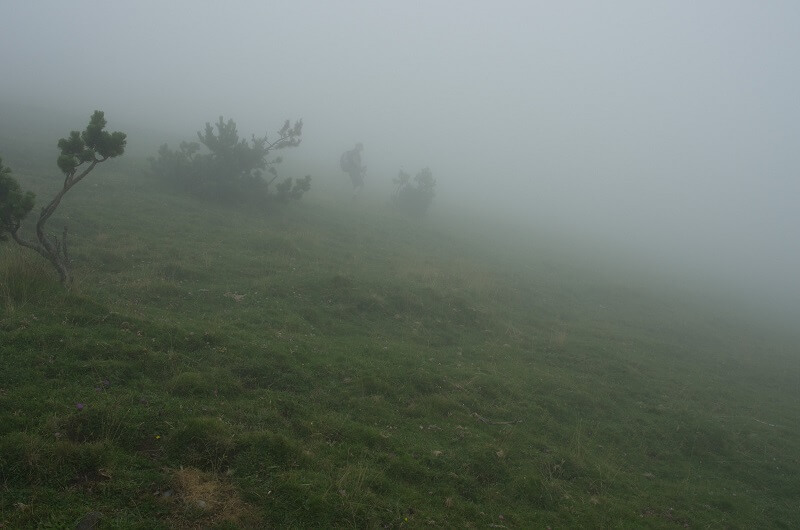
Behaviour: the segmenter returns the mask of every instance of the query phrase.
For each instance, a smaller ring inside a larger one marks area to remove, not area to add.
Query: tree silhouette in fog
[[[11,175],[9,169],[0,165],[0,237],[5,231],[20,245],[35,251],[50,262],[58,273],[61,284],[69,284],[72,280],[67,241],[67,226],[60,237],[46,232],[45,225],[56,210],[65,194],[92,171],[102,162],[123,155],[126,144],[126,134],[119,132],[110,133],[104,130],[107,122],[102,111],[94,111],[84,132],[72,131],[68,137],[60,139],[57,145],[61,152],[56,162],[65,177],[62,188],[50,202],[42,208],[35,229],[36,241],[27,240],[20,235],[19,231],[23,220],[33,207],[36,198],[32,192],[22,193],[18,183]]]
[[[301,141],[303,123],[301,119],[292,124],[287,119],[272,142],[266,134],[262,137],[251,136],[250,142],[239,137],[236,124],[231,118],[225,121],[222,115],[216,123],[207,122],[203,131],[197,132],[198,142],[182,142],[174,152],[165,144],[159,149],[158,157],[150,159],[152,171],[158,176],[178,185],[187,191],[206,198],[230,202],[241,202],[254,198],[279,200],[300,199],[304,193],[310,189],[310,175],[300,179],[287,178],[275,184],[278,177],[276,166],[282,162],[281,156],[270,158],[274,151],[299,145]]]

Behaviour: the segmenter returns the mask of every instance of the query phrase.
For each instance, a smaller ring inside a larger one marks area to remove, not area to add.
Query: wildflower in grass
[[[80,403],[76,403],[76,408],[78,411],[82,411],[84,409],[85,405],[86,404]]]

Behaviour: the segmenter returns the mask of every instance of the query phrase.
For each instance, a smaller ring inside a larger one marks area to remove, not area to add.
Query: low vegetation
[[[435,195],[435,190],[436,182],[429,168],[424,168],[417,173],[412,182],[411,175],[401,170],[393,181],[395,188],[392,198],[392,200],[398,210],[406,214],[417,216],[424,215],[428,210]]]
[[[553,257],[552,251],[533,240],[531,253],[495,242],[503,252],[483,249],[469,238],[359,204],[345,209],[319,198],[277,211],[244,211],[174,193],[154,193],[159,181],[142,173],[118,175],[118,166],[108,165],[109,175],[69,199],[75,284],[67,291],[38,257],[6,242],[0,248],[0,519],[4,528],[38,527],[235,528],[417,527],[534,528],[665,527],[796,528],[800,522],[800,444],[797,343],[776,331],[720,316],[720,311],[673,298],[658,298]],[[20,180],[39,194],[53,192],[41,175],[22,174]]]
[[[240,204],[245,202],[275,200],[282,202],[300,199],[310,188],[311,176],[295,179],[288,177],[276,183],[278,176],[277,167],[282,161],[282,157],[272,157],[275,151],[300,145],[302,135],[302,119],[291,125],[288,119],[270,142],[268,136],[250,138],[250,142],[239,137],[236,124],[231,118],[227,122],[221,116],[215,124],[207,123],[204,130],[197,133],[198,142],[181,142],[177,151],[172,151],[166,143],[159,148],[158,157],[150,160],[152,173],[179,188],[201,197],[222,202]]]

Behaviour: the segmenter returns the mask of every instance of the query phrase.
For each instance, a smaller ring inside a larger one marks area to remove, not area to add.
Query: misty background
[[[195,139],[194,132],[221,115],[236,120],[240,135],[272,133],[287,119],[304,119],[303,144],[284,155],[297,171],[314,175],[311,194],[337,186],[349,189],[348,179],[338,168],[339,153],[363,141],[368,192],[386,198],[399,169],[412,173],[429,166],[438,182],[434,210],[473,214],[477,222],[557,234],[590,248],[618,254],[627,262],[717,284],[782,310],[800,308],[800,148],[800,74],[796,66],[800,51],[800,4],[792,1],[560,2],[277,2],[25,1],[0,0],[3,13],[0,35],[0,103],[9,108],[30,106],[80,116],[73,127],[79,129],[93,109],[105,110],[110,129],[129,132],[129,154],[152,155],[160,143]]]

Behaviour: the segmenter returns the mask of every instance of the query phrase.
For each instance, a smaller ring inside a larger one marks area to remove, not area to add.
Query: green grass
[[[41,258],[4,243],[0,250],[0,515],[3,527],[69,527],[93,513],[102,528],[246,527],[633,527],[796,528],[800,523],[800,425],[798,342],[768,327],[721,315],[727,312],[677,296],[661,297],[556,257],[559,253],[531,239],[527,251],[496,240],[491,247],[434,224],[400,218],[368,204],[336,204],[317,197],[271,212],[230,209],[162,191],[135,167],[108,165],[90,176],[64,200],[51,227],[69,221],[76,284],[65,292]],[[56,185],[39,174],[16,175],[44,200]]]

